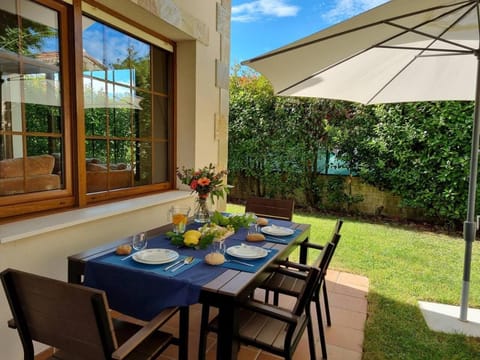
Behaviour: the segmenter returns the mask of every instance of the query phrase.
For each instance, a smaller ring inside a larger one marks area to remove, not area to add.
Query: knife
[[[164,269],[166,271],[179,264],[185,260],[182,259],[180,260],[179,260],[168,266]]]

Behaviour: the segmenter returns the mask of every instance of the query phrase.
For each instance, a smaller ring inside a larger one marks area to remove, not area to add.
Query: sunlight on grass
[[[421,360],[480,359],[480,340],[458,335],[450,335],[432,332],[428,329],[418,306],[420,300],[459,305],[463,272],[464,242],[461,237],[451,236],[386,224],[373,224],[346,218],[341,232],[342,237],[330,267],[335,269],[367,276],[370,283],[368,299],[368,317],[365,330],[364,351],[363,359],[404,359]],[[293,221],[311,224],[311,241],[324,245],[330,236],[337,218],[296,212]],[[469,306],[480,308],[480,252],[479,245],[476,241],[473,246],[470,297]],[[240,213],[244,211],[243,206],[228,204],[227,211]],[[309,254],[313,258],[318,254]]]

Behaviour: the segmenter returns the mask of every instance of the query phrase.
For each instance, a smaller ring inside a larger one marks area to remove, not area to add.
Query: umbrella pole
[[[475,99],[474,120],[472,134],[472,143],[470,165],[470,173],[468,198],[467,217],[464,223],[464,235],[465,245],[464,266],[463,283],[461,296],[460,313],[460,321],[468,321],[467,317],[468,309],[468,300],[470,281],[472,247],[476,234],[475,211],[478,165],[478,153],[479,149],[480,119],[479,109],[480,105],[480,93],[479,89],[480,81],[480,60],[478,52],[477,55],[477,68],[476,91]]]

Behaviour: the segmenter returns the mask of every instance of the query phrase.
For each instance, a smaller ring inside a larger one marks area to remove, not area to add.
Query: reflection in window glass
[[[61,106],[61,90],[62,78],[59,66],[60,53],[59,30],[59,15],[56,11],[29,0],[17,0],[15,1],[1,1],[0,6],[0,82],[1,86],[0,97],[1,118],[0,127],[0,161],[9,162],[12,168],[20,169],[18,174],[3,174],[11,180],[1,185],[0,196],[59,189],[64,187],[63,155],[64,151],[63,114]]]
[[[84,72],[85,124],[87,139],[87,159],[95,158],[104,167],[107,180],[103,182],[104,189],[97,184],[90,186],[88,191],[106,191],[121,187],[142,186],[162,183],[169,181],[169,175],[167,170],[170,166],[167,154],[172,119],[169,111],[171,91],[171,54],[163,49],[157,48],[100,22],[84,16],[83,39],[85,49]],[[129,173],[128,179],[133,181],[127,181],[127,174],[122,182],[118,179],[120,170]],[[100,142],[106,146],[99,146]]]

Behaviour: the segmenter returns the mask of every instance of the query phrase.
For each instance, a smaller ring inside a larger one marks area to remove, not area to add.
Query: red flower
[[[202,186],[206,186],[210,185],[211,181],[209,178],[203,177],[198,180],[198,185]]]
[[[193,179],[190,184],[190,188],[193,190],[196,190],[198,183],[199,182],[195,179]]]

